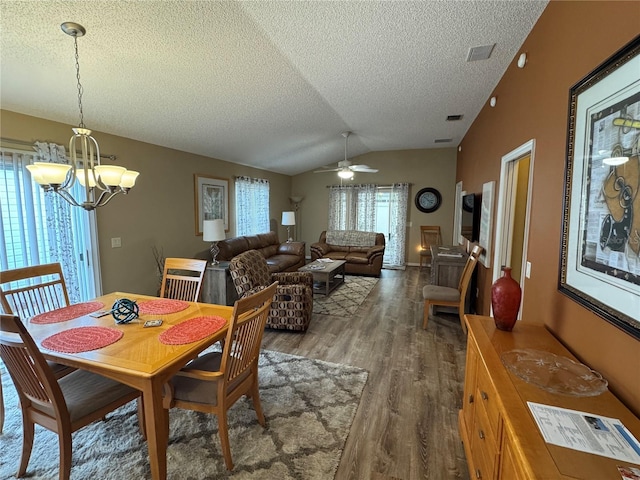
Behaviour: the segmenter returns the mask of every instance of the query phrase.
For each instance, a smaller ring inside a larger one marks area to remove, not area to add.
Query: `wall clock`
[[[415,204],[418,209],[422,212],[427,213],[431,213],[436,211],[440,207],[442,199],[440,192],[434,188],[428,187],[422,189],[416,194],[415,199]]]

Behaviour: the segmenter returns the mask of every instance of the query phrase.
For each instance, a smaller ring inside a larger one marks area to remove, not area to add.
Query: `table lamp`
[[[287,238],[288,236],[287,243],[288,243],[292,242],[292,238],[290,236],[290,226],[294,226],[295,224],[295,212],[291,211],[286,211],[282,213],[282,224],[283,226],[287,226]]]
[[[217,245],[218,241],[224,240],[226,238],[225,233],[224,223],[223,219],[216,219],[212,220],[203,220],[203,241],[212,242],[210,249],[212,260],[212,265],[215,265],[219,263],[216,258],[219,252],[219,248]]]

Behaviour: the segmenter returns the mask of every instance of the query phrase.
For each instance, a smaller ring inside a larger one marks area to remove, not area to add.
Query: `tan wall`
[[[136,185],[128,195],[115,197],[107,206],[98,208],[97,213],[103,292],[126,291],[147,294],[156,294],[156,274],[152,246],[161,247],[166,256],[191,257],[196,253],[207,249],[209,245],[195,234],[194,173],[230,179],[229,237],[235,234],[235,220],[233,177],[240,175],[263,178],[270,180],[270,217],[276,221],[279,238],[286,239],[286,229],[280,225],[282,211],[291,209],[288,198],[291,187],[291,177],[174,150],[94,131],[102,153],[117,155],[117,164],[141,172]],[[2,110],[0,114],[1,137],[30,142],[38,140],[52,142],[68,146],[72,126]],[[122,248],[111,248],[111,237],[121,237]]]
[[[523,322],[544,323],[582,361],[603,374],[610,386],[636,414],[640,413],[640,383],[637,372],[640,365],[639,341],[557,291],[561,230],[567,126],[568,95],[570,87],[637,35],[640,15],[640,2],[569,2],[551,1],[520,50],[528,53],[528,63],[524,69],[517,68],[514,60],[495,89],[498,102],[495,108],[485,107],[476,119],[462,142],[462,151],[458,156],[458,178],[469,191],[480,191],[484,182],[499,179],[501,157],[531,139],[536,141],[534,164],[528,259],[532,264],[531,278],[526,281],[523,303]],[[479,264],[482,313],[489,314],[491,273]]]
[[[413,224],[408,228],[407,243],[407,262],[414,264],[419,263],[420,225],[440,225],[444,243],[450,243],[452,238],[455,189],[456,160],[456,150],[452,148],[441,149],[405,150],[395,151],[373,152],[350,159],[353,164],[365,164],[378,169],[379,173],[356,173],[354,179],[348,183],[362,183],[384,185],[405,182],[410,183],[408,216],[407,221]],[[300,239],[307,241],[307,255],[310,243],[317,242],[322,231],[326,230],[328,221],[328,186],[341,184],[336,173],[315,173],[309,172],[293,177],[292,194],[303,196],[298,218],[302,222]],[[442,206],[435,212],[428,214],[421,212],[415,207],[414,196],[423,187],[433,187],[439,190],[442,196]]]

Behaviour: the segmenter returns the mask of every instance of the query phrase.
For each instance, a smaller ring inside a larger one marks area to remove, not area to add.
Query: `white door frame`
[[[516,280],[520,283],[523,299],[524,293],[528,244],[534,164],[535,140],[532,139],[502,157],[497,209],[496,214],[496,227],[494,255],[493,277],[492,282],[498,279],[501,275],[501,268],[505,258],[510,258],[514,214],[513,209],[514,204],[512,200],[515,194],[517,177],[517,162],[526,156],[530,157],[526,212],[523,244],[521,278]],[[520,318],[520,311],[517,318]]]

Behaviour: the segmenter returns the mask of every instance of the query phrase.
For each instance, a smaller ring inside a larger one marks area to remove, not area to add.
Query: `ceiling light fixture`
[[[344,168],[338,171],[338,176],[343,179],[352,179],[354,176],[354,172],[352,171],[348,168]]]
[[[120,193],[126,194],[134,185],[139,172],[128,170],[126,168],[114,165],[101,165],[99,147],[96,141],[91,135],[92,131],[85,127],[83,119],[82,98],[83,88],[80,82],[79,60],[77,38],[85,35],[86,29],[77,23],[67,22],[60,25],[63,31],[74,38],[79,112],[80,121],[78,127],[72,129],[74,133],[70,140],[69,146],[70,154],[70,164],[62,164],[39,162],[27,166],[35,181],[46,191],[53,191],[58,194],[73,206],[79,206],[89,211],[106,204],[116,195]],[[77,180],[85,189],[85,200],[81,202],[77,201],[71,194],[71,190]],[[79,160],[76,154],[79,147],[82,156]]]

